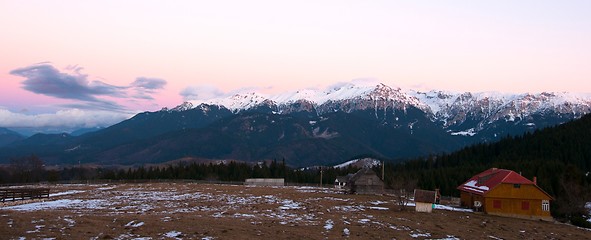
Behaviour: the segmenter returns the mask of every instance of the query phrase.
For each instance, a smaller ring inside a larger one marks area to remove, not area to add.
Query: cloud
[[[86,102],[86,104],[75,104],[80,107],[86,108],[122,110],[124,107],[114,102],[104,99],[105,97],[118,98],[132,98],[153,100],[152,94],[163,88],[167,82],[162,79],[155,78],[139,77],[128,86],[119,86],[108,84],[104,82],[96,80],[90,81],[87,75],[80,72],[84,69],[76,65],[66,67],[71,72],[63,72],[57,69],[48,63],[41,63],[26,67],[12,70],[10,74],[26,78],[22,82],[22,88],[34,93],[64,99],[78,100]]]
[[[88,81],[87,75],[80,74],[80,68],[76,68],[74,72],[70,74],[61,72],[49,64],[41,64],[12,70],[10,74],[26,78],[22,83],[24,89],[35,93],[65,99],[73,99],[92,102],[101,102],[96,96],[101,96],[125,97],[125,87],[121,87],[110,85],[100,81]]]
[[[78,103],[64,104],[58,105],[61,107],[71,109],[77,109],[88,110],[93,111],[91,110],[104,111],[110,111],[121,112],[123,113],[128,112],[127,108],[119,104],[113,102],[107,101],[104,101],[100,102],[92,102]]]
[[[191,86],[184,89],[180,92],[180,94],[183,98],[185,101],[196,100],[206,100],[214,98],[222,97],[226,95],[226,93],[225,93],[219,89],[213,86],[207,85],[202,85],[200,86]]]
[[[131,87],[135,89],[135,94],[133,97],[141,99],[145,99],[152,100],[154,99],[151,95],[164,88],[167,83],[165,80],[157,78],[138,77],[132,84],[131,82]]]
[[[132,86],[138,88],[149,90],[155,90],[164,88],[164,87],[167,83],[166,81],[162,79],[156,78],[138,77],[131,85]]]
[[[4,127],[21,128],[51,127],[76,128],[85,128],[109,126],[129,118],[134,115],[130,113],[124,113],[109,111],[88,111],[77,109],[72,109],[57,111],[56,113],[46,114],[41,114],[29,115],[21,113],[15,113],[5,109],[0,109],[0,126]]]

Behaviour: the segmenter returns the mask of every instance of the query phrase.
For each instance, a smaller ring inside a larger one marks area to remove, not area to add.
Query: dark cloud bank
[[[12,70],[10,74],[26,78],[22,82],[22,88],[34,93],[64,99],[78,100],[86,103],[82,104],[78,103],[69,105],[68,107],[75,106],[79,108],[107,110],[125,110],[125,107],[113,101],[106,100],[105,97],[116,98],[126,98],[150,100],[154,99],[152,95],[164,88],[167,83],[165,80],[156,78],[139,77],[128,86],[118,86],[95,80],[90,81],[87,75],[80,73],[81,68],[73,67],[73,73],[64,73],[47,63],[43,63]]]

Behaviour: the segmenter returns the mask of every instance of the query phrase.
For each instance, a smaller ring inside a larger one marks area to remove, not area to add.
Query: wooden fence
[[[36,199],[45,198],[49,198],[49,194],[50,188],[0,188],[0,202],[12,201],[23,200]]]

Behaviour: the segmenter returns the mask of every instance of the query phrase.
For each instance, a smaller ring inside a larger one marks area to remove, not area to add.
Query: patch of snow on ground
[[[110,190],[115,189],[115,186],[111,186],[107,187],[103,187],[96,189],[98,190],[102,190],[100,191],[106,190]]]
[[[334,221],[330,219],[326,220],[324,227],[324,229],[328,231],[329,230],[331,230],[334,226]]]
[[[177,238],[182,235],[182,233],[177,231],[172,231],[165,233],[164,236],[170,238],[175,238],[179,239]]]
[[[348,236],[350,235],[350,230],[348,228],[344,228],[343,231],[343,235]]]
[[[436,204],[435,205],[434,209],[446,210],[450,211],[465,212],[473,212],[473,210],[472,209],[458,208],[444,205]]]
[[[323,199],[335,201],[345,201],[343,202],[351,201],[351,199],[336,198],[334,197],[324,197]]]
[[[251,214],[236,213],[235,212],[234,217],[238,218],[243,217],[248,218],[252,218],[256,217],[255,215]]]
[[[389,210],[389,208],[385,207],[375,207],[371,206],[373,207],[369,207],[369,209],[376,210]]]
[[[358,222],[362,224],[366,224],[372,221],[369,219],[359,219]]]
[[[585,208],[589,211],[588,215],[589,213],[590,218],[586,220],[591,223],[591,202],[587,202],[585,206]]]
[[[458,238],[452,235],[447,235],[446,238],[437,239],[440,240],[460,240],[460,238]]]
[[[35,230],[28,231],[25,233],[36,233],[40,232],[41,229],[45,227],[45,225],[36,225],[35,228]]]
[[[134,220],[130,222],[125,225],[125,227],[133,227],[135,228],[143,226],[146,223],[142,222],[137,222]]]
[[[298,203],[294,202],[291,200],[285,200],[282,202],[283,206],[280,206],[279,209],[283,210],[287,210],[300,209],[300,207]]]
[[[311,187],[296,187],[296,191],[303,193],[337,193],[340,191],[334,188],[329,188]]]
[[[75,220],[70,218],[67,216],[63,218],[64,221],[68,223],[68,227],[72,227],[75,226],[76,221]]]
[[[70,191],[62,192],[49,194],[49,197],[54,197],[58,196],[69,195],[81,193],[85,192],[86,191],[78,190],[72,190]]]
[[[425,237],[429,237],[432,235],[429,233],[412,233],[410,234],[409,234],[412,238]]]
[[[66,208],[75,205],[83,203],[83,201],[81,200],[77,200],[63,199],[61,200],[50,201],[44,202],[37,202],[19,205],[11,206],[0,208],[1,209],[9,210],[24,211],[33,211],[51,209],[62,208]]]
[[[362,206],[333,206],[332,209],[339,211],[350,212],[365,211],[365,208]]]

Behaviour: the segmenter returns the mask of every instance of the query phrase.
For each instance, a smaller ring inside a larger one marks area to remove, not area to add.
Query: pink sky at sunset
[[[176,106],[185,100],[180,93],[191,87],[210,86],[224,92],[253,87],[275,92],[305,88],[324,88],[334,83],[361,78],[372,78],[391,86],[452,91],[542,92],[547,91],[591,92],[591,1],[291,1],[72,1],[34,1],[0,0],[0,82],[0,127],[15,127],[15,122],[32,125],[37,114],[75,113],[80,120],[79,126],[90,126],[85,115],[95,118],[98,111],[108,121],[120,121],[138,112]],[[39,63],[55,77],[24,82]],[[72,88],[72,92],[43,88],[56,78],[65,81],[53,87]],[[26,120],[13,121],[15,116]]]

